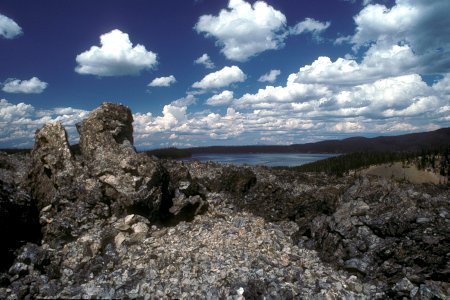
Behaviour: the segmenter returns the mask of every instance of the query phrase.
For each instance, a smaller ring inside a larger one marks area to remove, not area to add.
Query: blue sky
[[[0,5],[0,147],[28,147],[32,145],[35,130],[47,122],[60,121],[65,125],[72,143],[77,141],[75,125],[103,101],[121,102],[132,109],[135,121],[135,143],[138,148],[181,147],[213,145],[274,144],[300,143],[352,136],[370,136],[425,131],[450,126],[450,18],[450,2],[446,0],[337,0],[333,1],[287,0],[272,1],[216,0],[118,1],[3,0]]]

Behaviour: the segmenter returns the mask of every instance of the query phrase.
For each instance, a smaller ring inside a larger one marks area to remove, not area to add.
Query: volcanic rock
[[[80,135],[80,149],[83,156],[89,161],[101,160],[104,155],[113,152],[127,152],[131,154],[135,153],[133,146],[133,129],[132,125],[133,119],[130,109],[125,106],[111,103],[103,103],[100,107],[92,111],[87,119],[76,125]]]
[[[39,213],[35,205],[35,202],[26,186],[22,184],[25,181],[28,170],[32,162],[28,154],[8,154],[0,151],[0,235],[1,239],[0,246],[0,272],[7,270],[13,263],[15,250],[29,241],[35,243],[39,243],[42,238],[39,222]],[[0,276],[0,283],[6,280],[7,276]]]
[[[124,106],[104,103],[77,127],[80,133],[79,152],[75,156],[67,142],[67,134],[60,124],[48,124],[36,132],[36,143],[30,156],[17,157],[0,154],[0,205],[2,237],[13,238],[11,227],[42,230],[43,235],[32,240],[19,234],[13,239],[6,239],[7,245],[2,251],[11,255],[0,271],[0,299],[43,298],[246,299],[448,299],[450,295],[450,191],[448,186],[419,185],[363,175],[337,178],[322,174],[300,173],[292,170],[249,166],[239,167],[208,163],[159,160],[136,152],[133,146],[131,112]],[[34,223],[22,222],[30,216]]]
[[[67,138],[67,134],[60,122],[55,123],[50,123],[41,128],[36,131],[35,139],[36,141],[32,151],[32,167],[29,176],[33,197],[38,200],[38,208],[41,209],[46,206],[58,202],[70,201],[76,198],[76,194],[73,190],[75,177],[77,172]]]
[[[111,206],[113,212],[119,215],[125,211],[133,211],[145,214],[149,217],[153,216],[160,208],[168,182],[168,176],[158,161],[143,154],[137,154],[133,146],[132,125],[133,120],[131,112],[127,107],[110,103],[103,103],[100,107],[91,112],[88,118],[77,125],[80,136],[80,150],[91,177],[99,180],[109,197],[116,199]]]
[[[104,221],[112,215],[120,217],[130,214],[138,214],[150,220],[161,221],[175,217],[178,221],[188,217],[181,211],[189,211],[189,218],[204,211],[207,206],[202,198],[194,197],[199,194],[191,188],[186,202],[179,197],[172,201],[175,191],[169,189],[171,176],[158,160],[136,152],[133,146],[132,127],[133,118],[130,111],[127,107],[110,103],[103,103],[100,107],[94,110],[87,119],[76,126],[80,134],[79,155],[74,156],[67,141],[67,133],[60,123],[47,124],[36,132],[36,142],[31,153],[32,163],[27,184],[39,210],[45,241],[49,241],[52,247],[59,247],[81,235],[88,228],[99,221]],[[173,178],[178,178],[176,171]]]
[[[418,192],[420,185],[414,186],[381,179],[364,179],[356,181],[343,195],[335,212],[329,216],[319,216],[314,219],[309,226],[315,247],[320,251],[322,259],[352,272],[368,281],[375,280],[392,289],[391,295],[405,296],[407,286],[413,288],[408,282],[416,284],[424,284],[425,280],[445,281],[448,289],[448,280],[450,273],[450,267],[448,258],[450,254],[450,221],[443,212],[450,211],[450,193],[448,188],[440,189],[436,187],[429,186],[427,191]],[[427,222],[419,221],[425,218],[420,216],[427,216]]]

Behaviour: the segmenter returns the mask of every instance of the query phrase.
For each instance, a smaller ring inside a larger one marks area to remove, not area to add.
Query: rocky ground
[[[124,106],[105,103],[78,126],[80,137],[79,151],[74,152],[68,144],[65,130],[58,124],[46,125],[36,133],[36,143],[31,154],[0,155],[0,230],[4,241],[1,245],[0,299],[66,298],[229,299],[322,299],[384,299],[388,298],[445,299],[450,298],[450,189],[448,185],[418,185],[370,176],[334,178],[319,174],[307,174],[261,167],[238,167],[207,163],[161,160],[136,153],[133,147],[131,112]]]

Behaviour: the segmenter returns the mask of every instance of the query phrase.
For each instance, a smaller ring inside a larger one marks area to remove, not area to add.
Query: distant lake
[[[273,167],[276,166],[289,166],[289,167],[302,165],[323,159],[336,156],[338,154],[320,154],[298,153],[251,153],[243,154],[234,153],[230,154],[193,154],[192,157],[181,159],[186,161],[195,160],[203,162],[211,161],[224,164],[230,164],[241,165],[245,164],[252,165],[261,165]]]

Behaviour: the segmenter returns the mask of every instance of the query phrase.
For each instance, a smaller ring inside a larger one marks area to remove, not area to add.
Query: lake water
[[[252,165],[261,165],[273,167],[276,166],[297,166],[305,164],[335,156],[337,154],[319,154],[297,153],[250,153],[248,154],[193,154],[193,157],[182,159],[183,160],[196,160],[204,162],[211,161],[219,163],[241,165],[245,164]]]

